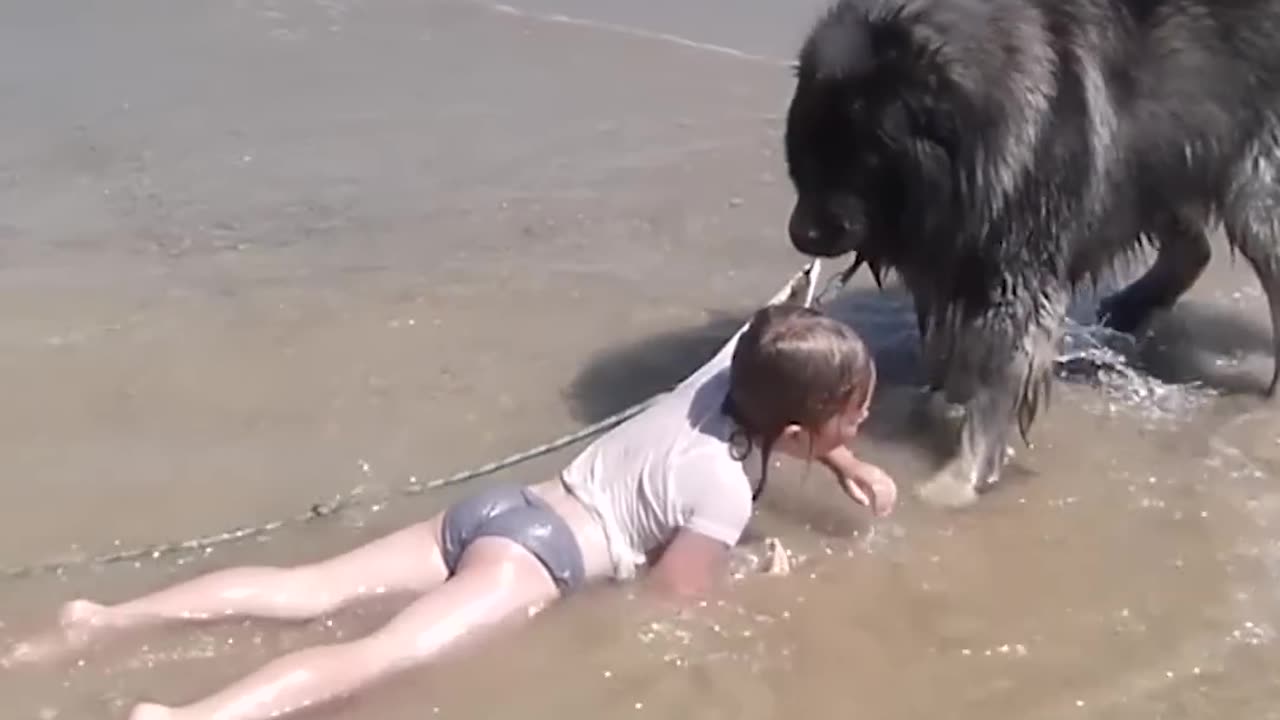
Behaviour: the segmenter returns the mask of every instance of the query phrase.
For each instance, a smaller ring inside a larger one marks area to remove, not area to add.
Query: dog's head
[[[909,246],[930,230],[927,226],[943,223],[952,188],[952,158],[958,133],[948,80],[936,46],[911,17],[901,11],[875,13],[864,8],[872,3],[843,0],[816,24],[803,47],[795,69],[797,81],[786,120],[785,143],[787,168],[798,196],[788,225],[794,248],[810,256],[833,257],[856,251],[873,264],[897,265],[914,250]]]

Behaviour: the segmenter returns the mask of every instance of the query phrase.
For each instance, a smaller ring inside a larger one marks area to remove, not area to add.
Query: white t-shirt
[[[630,579],[646,561],[648,553],[670,541],[682,526],[731,546],[737,543],[752,513],[754,480],[761,467],[757,448],[744,459],[735,459],[729,437],[735,425],[721,410],[728,388],[728,369],[741,329],[712,360],[640,414],[593,442],[562,471],[561,480],[596,516],[603,526],[616,579]]]

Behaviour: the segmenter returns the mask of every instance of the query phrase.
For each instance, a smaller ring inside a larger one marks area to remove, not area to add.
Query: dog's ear
[[[875,59],[876,74],[867,80],[877,88],[872,92],[879,97],[883,112],[883,126],[886,131],[928,140],[944,147],[954,144],[959,130],[956,125],[961,97],[954,93],[947,67],[941,58],[940,45],[926,28],[899,13],[871,23],[869,27],[870,46]]]
[[[847,99],[855,109],[875,108],[881,115],[882,131],[894,136],[923,135],[944,144],[953,134],[954,118],[947,118],[949,76],[940,56],[940,40],[922,18],[901,8],[876,14],[852,3],[839,2],[815,27],[808,37],[795,68],[798,78],[837,88],[836,95]]]
[[[914,63],[928,56],[932,43],[927,39],[928,29],[918,14],[910,12],[900,6],[894,9],[869,10],[861,3],[837,2],[812,28],[801,50],[799,60],[795,65],[797,72],[818,81],[846,83],[870,80],[898,71],[913,69]]]
[[[865,18],[856,17],[837,11],[817,25],[809,37],[803,50],[800,65],[810,68],[812,78],[820,82],[842,82],[855,81],[870,75],[875,68],[876,60],[873,51],[870,27]]]

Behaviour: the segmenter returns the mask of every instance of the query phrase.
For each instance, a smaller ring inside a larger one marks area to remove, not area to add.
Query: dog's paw
[[[962,422],[966,413],[964,404],[951,402],[947,399],[944,390],[927,390],[923,399],[923,409],[929,420],[947,425],[952,425]]]
[[[936,473],[930,480],[916,487],[915,493],[924,502],[935,507],[951,509],[961,509],[974,505],[980,496],[975,485],[948,468]]]
[[[1150,323],[1157,309],[1150,303],[1144,302],[1125,292],[1121,291],[1101,299],[1097,313],[1097,321],[1104,327],[1117,332],[1136,336]]]

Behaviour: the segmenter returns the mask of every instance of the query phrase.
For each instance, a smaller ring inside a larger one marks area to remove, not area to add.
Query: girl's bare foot
[[[89,633],[98,628],[105,627],[107,623],[108,610],[105,606],[86,600],[81,599],[71,601],[65,604],[59,614],[59,622],[64,631],[71,633]]]
[[[173,720],[174,714],[171,709],[161,705],[150,703],[143,703],[136,706],[129,716],[129,720]]]
[[[88,645],[102,629],[107,627],[107,610],[104,606],[85,600],[75,600],[65,604],[59,612],[58,628],[28,641],[17,643],[0,659],[0,667],[11,668],[20,665],[51,662]]]

